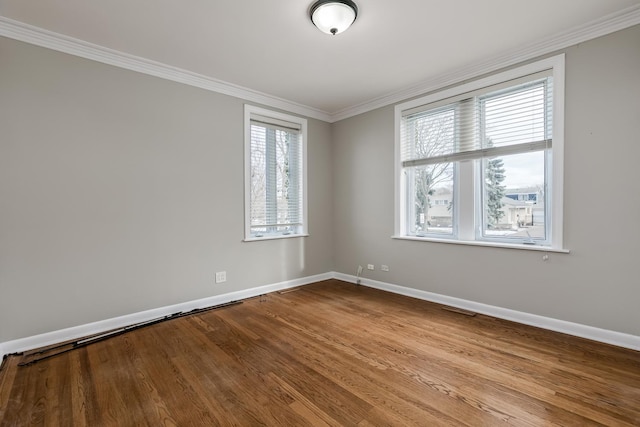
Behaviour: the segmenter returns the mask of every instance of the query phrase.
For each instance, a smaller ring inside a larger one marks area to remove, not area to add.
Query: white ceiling
[[[322,33],[313,26],[308,17],[308,11],[313,0],[247,0],[243,1],[201,0],[182,1],[172,0],[0,0],[0,15],[4,17],[125,53],[155,61],[315,109],[330,116],[380,98],[517,51],[620,13],[639,10],[639,0],[357,0],[359,15],[353,26],[343,34],[331,36]]]

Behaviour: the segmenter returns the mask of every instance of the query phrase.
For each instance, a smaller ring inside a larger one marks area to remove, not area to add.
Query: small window
[[[562,250],[562,192],[564,57],[558,56],[405,103],[396,107],[396,158],[398,175],[396,182],[396,237],[402,237],[457,241],[538,246]]]
[[[306,210],[306,120],[297,117],[260,108],[246,105],[245,110],[245,240],[255,240],[292,237],[306,235],[307,231]]]

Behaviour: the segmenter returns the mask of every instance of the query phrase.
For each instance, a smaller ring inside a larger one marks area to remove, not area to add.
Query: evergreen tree
[[[498,224],[500,220],[504,215],[504,212],[501,210],[503,206],[502,199],[504,197],[506,188],[501,184],[505,179],[505,172],[503,160],[501,158],[488,160],[485,172],[485,187],[486,201],[487,217],[489,224],[494,226]]]

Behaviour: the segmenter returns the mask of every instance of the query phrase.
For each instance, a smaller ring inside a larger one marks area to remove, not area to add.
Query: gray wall
[[[566,50],[565,183],[565,200],[564,241],[571,254],[550,254],[550,260],[544,263],[540,252],[396,240],[392,240],[394,217],[394,164],[393,105],[333,124],[335,270],[343,273],[355,274],[357,266],[369,263],[390,265],[390,272],[365,271],[365,276],[385,282],[549,317],[636,335],[640,335],[640,281],[637,270],[640,247],[640,191],[638,181],[638,162],[640,158],[640,25],[632,28],[584,43]]]
[[[0,343],[10,340],[200,298],[332,271],[332,205],[331,126],[326,123],[309,119],[308,157],[309,237],[261,242],[243,243],[243,100],[233,98],[132,72],[0,37],[0,266]],[[227,270],[227,283],[214,285],[215,271]]]
[[[393,240],[393,106],[383,108],[330,125],[314,120],[309,120],[309,238],[243,243],[243,101],[2,38],[0,42],[0,314],[0,342],[200,298],[331,271],[354,274],[359,263],[389,264],[390,273],[364,271],[372,279],[550,317],[640,335],[640,285],[634,268],[640,247],[637,160],[640,156],[640,26],[567,49],[565,200],[565,245],[573,251],[569,255],[552,254],[546,264],[538,252]],[[215,286],[214,272],[226,269],[229,282]]]

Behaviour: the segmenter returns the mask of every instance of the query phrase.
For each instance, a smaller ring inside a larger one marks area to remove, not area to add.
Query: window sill
[[[252,242],[270,240],[274,240],[285,239],[303,237],[307,237],[310,235],[308,234],[290,234],[288,235],[271,235],[260,237],[256,237],[246,238],[242,240],[245,242]]]
[[[570,249],[563,249],[553,248],[549,246],[517,244],[499,242],[477,241],[468,241],[448,239],[440,239],[428,237],[423,237],[403,236],[393,235],[392,239],[419,241],[437,243],[455,244],[471,246],[476,246],[491,247],[511,249],[535,251],[561,253],[570,253]]]

